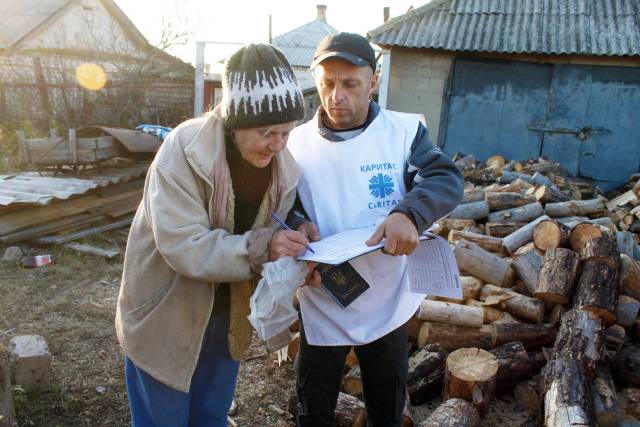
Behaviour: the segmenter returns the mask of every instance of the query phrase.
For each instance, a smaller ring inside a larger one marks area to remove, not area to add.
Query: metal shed
[[[543,156],[558,161],[571,173],[596,180],[604,189],[618,186],[640,167],[640,25],[640,1],[634,0],[436,0],[368,32],[371,41],[391,51],[391,74],[389,82],[388,108],[425,113],[432,135],[447,153],[472,153],[482,159],[498,153],[512,160]]]

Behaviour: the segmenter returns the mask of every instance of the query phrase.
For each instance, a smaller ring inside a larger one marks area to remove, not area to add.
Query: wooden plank
[[[73,242],[62,245],[63,247],[74,250],[80,252],[104,257],[108,259],[113,259],[121,255],[121,251],[108,250],[88,245],[81,244]]]
[[[63,232],[87,226],[98,221],[107,219],[103,214],[89,214],[85,213],[62,218],[56,221],[52,221],[2,236],[0,236],[0,242],[5,243],[12,243],[30,239],[40,236],[54,233]]]
[[[120,228],[131,224],[134,218],[130,217],[105,225],[94,227],[63,235],[56,235],[40,237],[34,240],[36,244],[64,244],[76,240],[104,232]]]
[[[75,129],[69,129],[69,160],[74,164],[76,164],[78,160],[77,146],[76,131]]]

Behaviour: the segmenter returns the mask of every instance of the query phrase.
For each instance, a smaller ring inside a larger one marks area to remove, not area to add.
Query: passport
[[[348,261],[337,265],[319,263],[315,269],[320,273],[322,281],[322,287],[333,299],[343,309],[348,306],[370,287],[370,286]]]

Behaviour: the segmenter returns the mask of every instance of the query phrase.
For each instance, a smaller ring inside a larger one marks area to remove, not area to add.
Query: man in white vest
[[[350,229],[379,226],[366,244],[373,245],[384,240],[384,249],[351,260],[350,264],[371,287],[345,308],[341,308],[322,288],[304,287],[298,293],[301,311],[301,344],[297,368],[298,426],[332,426],[346,355],[354,347],[361,369],[368,426],[400,426],[405,398],[405,386],[408,360],[405,324],[416,311],[425,295],[411,292],[406,273],[407,256],[418,246],[419,234],[452,210],[462,200],[463,178],[451,160],[429,141],[426,129],[416,116],[382,109],[370,99],[378,83],[375,53],[364,37],[350,33],[335,33],[324,38],[317,47],[311,67],[322,104],[313,119],[295,129],[290,135],[288,147],[301,169],[297,207],[288,218],[296,228],[311,238],[316,237],[315,224],[321,238]]]

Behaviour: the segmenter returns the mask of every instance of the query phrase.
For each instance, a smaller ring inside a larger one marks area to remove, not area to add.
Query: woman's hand
[[[269,252],[269,260],[274,261],[280,258],[288,256],[295,257],[305,252],[309,241],[303,234],[297,231],[289,230],[279,230],[273,234],[273,236],[268,246]]]
[[[321,277],[319,272],[315,270],[317,263],[315,262],[307,262],[307,266],[309,270],[304,283],[302,286],[310,286],[315,288],[319,288],[321,284]]]

